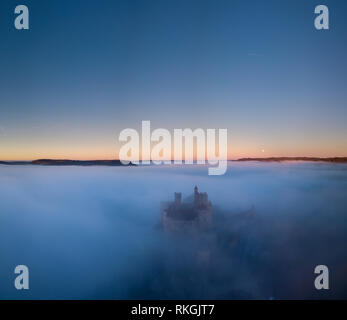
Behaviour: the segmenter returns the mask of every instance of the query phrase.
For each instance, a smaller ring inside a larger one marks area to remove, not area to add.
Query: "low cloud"
[[[207,176],[205,167],[190,166],[176,167],[165,166],[137,167],[80,167],[0,166],[0,298],[12,299],[25,298],[64,299],[107,298],[111,299],[140,298],[177,298],[264,299],[345,298],[347,254],[345,250],[347,238],[346,210],[347,204],[347,165],[333,164],[294,163],[290,164],[231,163],[227,174],[221,177]],[[160,202],[171,200],[175,191],[183,192],[183,197],[191,195],[195,185],[208,193],[214,209],[214,226],[212,230],[196,236],[166,234],[157,227],[160,217]],[[31,288],[25,297],[13,288],[14,268],[18,263],[29,266]],[[323,293],[314,289],[314,266],[325,263],[331,271],[331,290]],[[238,213],[246,211],[253,206],[255,210],[253,217],[239,217]]]

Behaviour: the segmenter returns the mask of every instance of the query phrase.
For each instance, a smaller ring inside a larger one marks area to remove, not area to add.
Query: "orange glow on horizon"
[[[122,145],[116,141],[107,141],[102,144],[97,141],[77,141],[63,143],[61,140],[54,144],[42,143],[24,143],[24,141],[12,141],[12,143],[2,144],[0,150],[0,160],[7,161],[30,161],[40,159],[59,159],[82,160],[118,160],[119,151]],[[347,157],[347,148],[346,143],[343,139],[324,146],[318,144],[321,142],[309,143],[308,141],[288,142],[282,144],[278,142],[271,141],[271,143],[256,143],[250,140],[244,141],[235,141],[229,138],[228,141],[228,160],[233,160],[241,158],[257,158],[280,157],[317,157],[321,158],[336,157]],[[149,154],[144,154],[142,158],[140,148],[140,160],[150,159]],[[196,161],[196,146],[194,146],[194,161]],[[172,147],[171,153],[173,161],[174,152]],[[152,147],[157,144],[153,142]],[[185,159],[183,154],[182,160]],[[218,151],[218,144],[216,148]]]

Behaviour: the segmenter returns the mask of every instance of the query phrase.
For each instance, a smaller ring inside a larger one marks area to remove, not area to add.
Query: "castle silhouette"
[[[162,203],[161,214],[161,222],[163,229],[170,232],[174,232],[186,230],[190,231],[209,228],[212,223],[212,205],[208,198],[207,192],[199,193],[196,185],[194,191],[194,198],[193,202],[182,202],[182,193],[175,193],[173,202]]]

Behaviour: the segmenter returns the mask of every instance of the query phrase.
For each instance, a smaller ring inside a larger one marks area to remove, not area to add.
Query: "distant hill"
[[[238,162],[247,161],[251,161],[270,162],[274,162],[293,161],[302,161],[317,162],[321,162],[342,163],[347,163],[347,157],[333,157],[329,158],[309,157],[271,157],[267,158],[242,158],[234,161],[240,161]]]
[[[0,165],[32,165],[55,166],[123,166],[120,160],[71,160],[65,159],[61,160],[49,159],[39,159],[32,161],[0,161]],[[333,157],[329,158],[309,157],[269,157],[267,158],[242,158],[231,161],[240,162],[254,161],[265,162],[273,162],[296,161],[318,162],[341,163],[347,163],[347,157]],[[134,164],[130,164],[130,166],[134,166]]]
[[[0,161],[0,164],[7,165],[27,165],[32,163],[29,161]]]
[[[35,165],[56,166],[123,166],[123,165],[120,160],[71,160],[63,159],[65,160],[44,159],[37,159],[39,160],[29,161],[0,161],[0,164],[7,165]],[[132,165],[134,164],[129,164]]]
[[[35,160],[30,163],[34,165],[61,166],[72,166],[70,165],[79,166],[123,166],[123,165],[120,160],[62,160],[42,159],[38,159],[40,160]]]

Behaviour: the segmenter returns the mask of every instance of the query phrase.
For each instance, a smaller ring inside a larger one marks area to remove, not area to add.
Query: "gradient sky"
[[[105,1],[101,0],[52,0],[12,1],[6,0],[0,2],[0,160],[30,160],[39,158],[116,159],[119,148],[118,135],[125,128],[140,128],[141,120],[150,120],[153,128],[227,128],[229,132],[229,158],[264,156],[347,156],[347,2],[342,0],[263,0],[225,0],[140,0]],[[314,27],[314,7],[324,3],[330,8],[330,31],[317,31]],[[19,4],[26,4],[30,11],[30,31],[19,31],[14,28],[14,7]]]

